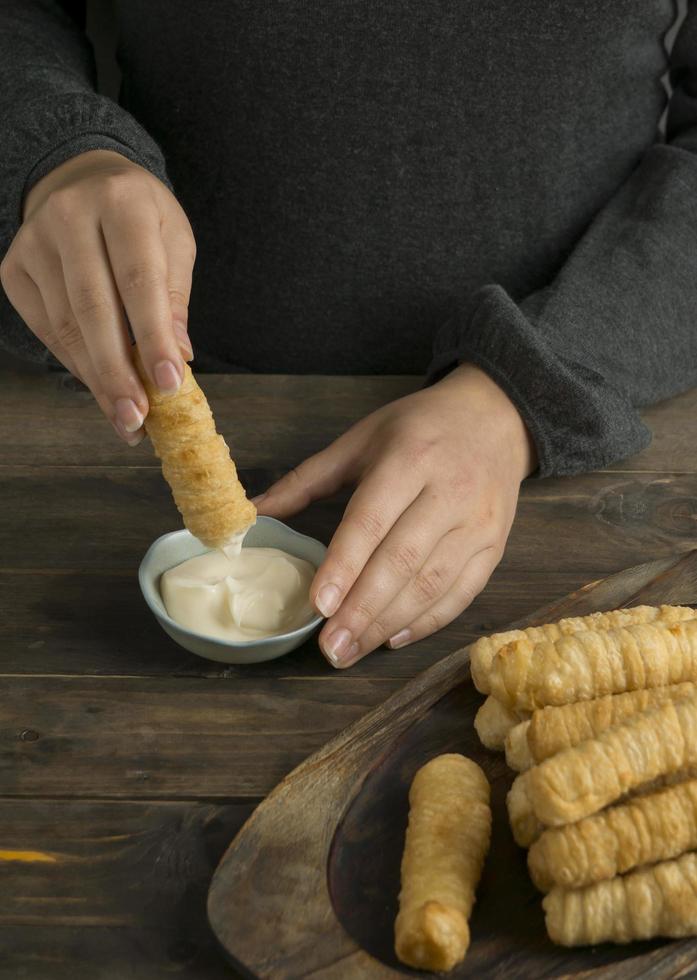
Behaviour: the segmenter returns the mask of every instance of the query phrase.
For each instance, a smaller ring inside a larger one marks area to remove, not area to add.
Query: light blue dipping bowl
[[[241,642],[225,641],[194,632],[176,623],[167,613],[160,592],[160,577],[164,572],[188,559],[202,554],[210,550],[185,529],[162,535],[150,546],[140,565],[138,574],[139,584],[145,601],[163,629],[176,643],[193,653],[207,659],[233,664],[252,664],[279,658],[304,643],[321,624],[323,618],[317,614],[306,624],[294,630],[266,638]],[[321,542],[295,531],[278,520],[268,517],[258,517],[256,523],[246,534],[243,546],[279,548],[318,567],[324,559],[326,548]]]

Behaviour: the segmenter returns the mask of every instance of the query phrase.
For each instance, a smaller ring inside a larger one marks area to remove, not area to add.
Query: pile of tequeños
[[[542,892],[547,932],[553,941],[566,946],[697,935],[697,617],[694,609],[675,606],[638,606],[480,638],[471,649],[471,675],[478,690],[488,696],[474,722],[483,745],[505,752],[508,764],[517,772],[506,803],[514,838],[528,850],[528,865],[533,881]]]

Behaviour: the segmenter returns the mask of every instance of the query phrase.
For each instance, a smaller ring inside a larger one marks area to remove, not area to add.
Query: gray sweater
[[[123,81],[119,105],[96,92],[93,54],[82,28],[80,3],[52,0],[0,0],[0,257],[19,227],[23,195],[40,177],[71,156],[94,147],[116,150],[170,183],[192,222],[199,249],[189,318],[198,363],[221,370],[322,373],[411,373],[435,379],[464,359],[489,371],[517,405],[536,441],[542,476],[598,468],[644,447],[651,438],[636,409],[697,384],[697,2],[692,3],[669,56],[663,40],[676,15],[672,0],[200,0],[116,0]],[[0,344],[35,359],[47,356],[2,295]],[[658,132],[667,97],[660,79],[669,66],[673,85],[664,139]]]

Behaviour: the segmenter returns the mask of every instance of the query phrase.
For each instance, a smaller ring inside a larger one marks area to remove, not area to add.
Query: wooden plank
[[[293,767],[343,727],[386,698],[402,683],[402,678],[337,673],[326,664],[307,680],[281,675],[256,676],[254,672],[208,678],[172,677],[112,677],[4,676],[0,716],[0,795],[37,796],[61,795],[142,798],[199,798],[232,799],[263,796]],[[685,596],[673,596],[670,601],[684,601]]]
[[[420,387],[420,379],[399,377],[335,378],[298,376],[202,375],[198,379],[209,397],[219,430],[225,435],[240,466],[269,466],[284,470],[325,446],[354,422],[389,401]],[[132,450],[116,438],[87,391],[76,390],[73,380],[63,375],[9,378],[5,386],[0,373],[3,412],[0,418],[0,437],[4,464],[59,465],[159,466],[148,442]]]
[[[137,566],[151,539],[178,525],[178,515],[158,471],[70,467],[39,470],[29,467],[0,468],[0,495],[14,519],[0,524],[0,673],[27,672],[55,673],[180,674],[215,676],[323,676],[327,669],[313,641],[288,658],[252,670],[222,667],[202,661],[181,650],[160,630],[140,596],[136,578]],[[407,677],[482,632],[492,630],[535,607],[621,567],[691,547],[697,527],[697,475],[589,474],[575,479],[531,482],[525,486],[505,558],[476,604],[445,631],[397,654],[382,650],[351,670],[353,675]],[[319,503],[290,522],[299,529],[327,541],[341,516],[344,498]],[[259,487],[261,471],[254,471],[248,482]]]
[[[652,432],[653,438],[651,445],[642,452],[608,467],[609,470],[618,471],[641,469],[656,471],[668,470],[694,472],[697,468],[697,456],[694,449],[697,444],[697,387],[672,399],[666,400],[641,412],[642,417]]]
[[[153,676],[195,676],[239,678],[324,678],[334,674],[317,647],[316,637],[281,660],[250,666],[227,665],[201,659],[178,646],[162,631],[142,599],[134,573],[100,574],[69,571],[31,572],[0,571],[0,674],[107,674]],[[498,569],[487,588],[464,614],[440,633],[395,653],[382,648],[350,669],[350,677],[390,677],[406,679],[477,636],[577,588],[584,579],[578,573],[561,571],[551,574],[532,569],[525,577],[504,567]]]
[[[247,677],[242,684],[235,679],[139,678],[4,677],[0,711],[0,796],[223,799],[227,801],[262,797],[287,773],[342,728],[383,700],[400,684],[398,680],[358,679],[336,673],[322,682],[289,679],[282,682]]]
[[[13,518],[0,523],[0,569],[133,573],[153,538],[182,525],[169,493],[158,471],[95,467],[59,467],[48,469],[28,467],[0,467],[0,498],[5,512]],[[504,565],[518,571],[572,569],[587,578],[605,575],[637,560],[687,547],[697,531],[697,474],[595,473],[568,479],[532,481],[524,486]],[[300,530],[328,542],[342,514],[346,496],[318,503],[288,522]],[[252,493],[262,484],[263,470],[241,473]]]
[[[102,802],[25,801],[0,799],[0,951],[0,978],[34,980],[122,980],[126,977],[150,980],[175,976],[188,980],[225,980],[238,975],[225,965],[205,916],[205,899],[210,877],[229,839],[250,814],[254,804],[234,804]]]
[[[215,944],[210,949],[192,945],[180,938],[181,930],[158,925],[151,929],[110,925],[86,927],[82,925],[12,926],[0,931],[2,957],[0,961],[0,980],[119,980],[171,980],[172,976],[185,980],[238,980],[244,975],[223,962]]]
[[[204,375],[199,378],[214,409],[221,430],[231,442],[241,467],[265,466],[285,469],[321,448],[357,420],[384,404],[420,387],[420,378],[387,376],[380,377],[244,375]],[[79,391],[68,375],[25,373],[0,370],[3,412],[0,416],[0,443],[3,447],[3,462],[12,465],[157,465],[148,446],[132,450],[118,442],[101,416],[88,392]],[[642,453],[608,467],[614,471],[661,471],[694,472],[697,468],[694,447],[697,442],[697,389],[646,409],[642,414],[654,434],[653,444]]]
[[[151,542],[160,534],[182,527],[181,519],[159,470],[150,468],[132,470],[122,467],[0,467],[0,497],[4,513],[13,519],[0,523],[0,568],[49,570],[78,569],[91,572],[134,571]],[[326,504],[310,517],[325,533],[332,524],[332,505]],[[266,483],[263,472],[241,473],[250,494]]]

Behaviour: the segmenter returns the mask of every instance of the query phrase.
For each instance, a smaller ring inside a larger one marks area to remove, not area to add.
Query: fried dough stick
[[[515,842],[521,847],[526,848],[539,838],[545,828],[536,815],[529,791],[528,773],[523,773],[515,779],[507,795],[506,802],[510,824]]]
[[[527,640],[514,641],[495,656],[490,673],[492,694],[503,703],[516,710],[534,710],[547,705],[560,705],[638,689],[665,686],[688,681],[697,681],[697,617],[671,624],[660,621],[595,632],[578,632],[554,641],[533,645]]]
[[[510,824],[516,844],[527,849],[549,829],[537,818],[528,790],[527,773],[522,773],[514,780],[506,800]],[[692,765],[658,777],[623,795],[613,802],[613,806],[643,797],[669,787],[681,784],[697,778],[697,765]],[[562,826],[575,826],[574,823]]]
[[[578,888],[624,873],[642,865],[654,863],[679,856],[686,851],[697,848],[697,779],[689,781],[632,799],[570,825],[546,830],[532,846],[528,855],[528,865],[533,882],[543,892],[555,887]]]
[[[409,793],[410,811],[401,868],[401,888],[398,913],[395,924],[395,950],[400,961],[413,967],[437,971],[450,970],[464,958],[470,941],[468,921],[475,898],[475,891],[490,842],[491,814],[489,806],[489,784],[482,770],[471,760],[456,754],[445,754],[431,760],[416,773]]]
[[[217,433],[210,408],[188,365],[184,365],[184,381],[174,395],[163,395],[149,380],[136,347],[135,363],[146,391],[150,408],[144,424],[146,431],[161,462],[163,474],[170,488],[185,525],[191,533],[209,547],[222,547],[231,543],[256,521],[256,509],[246,496],[224,438]]]
[[[547,826],[559,826],[574,822],[595,813],[630,792],[663,777],[697,766],[697,697],[673,702],[669,702],[627,719],[623,724],[603,732],[596,739],[590,739],[564,750],[517,777],[513,785],[523,783],[525,795],[537,820]]]
[[[657,937],[683,937],[697,934],[697,854],[687,853],[676,859],[667,861],[576,890],[554,889],[543,899],[547,930],[551,941],[566,947],[606,942],[622,943]]]
[[[476,688],[483,694],[491,693],[489,675],[494,657],[501,649],[513,641],[526,640],[533,645],[547,641],[555,641],[562,636],[584,631],[595,631],[660,620],[670,623],[695,616],[695,611],[685,607],[664,605],[657,607],[643,605],[624,609],[618,609],[607,612],[598,612],[582,617],[566,617],[557,622],[519,630],[511,630],[479,638],[470,648],[470,663],[471,675]]]
[[[656,688],[650,688],[559,706],[548,706],[534,712],[530,720],[521,722],[509,730],[505,740],[506,761],[509,767],[517,771],[523,771],[564,749],[593,737],[640,712],[671,700],[677,700],[697,694],[697,686],[691,682]],[[509,713],[513,711],[502,706],[500,711]]]

